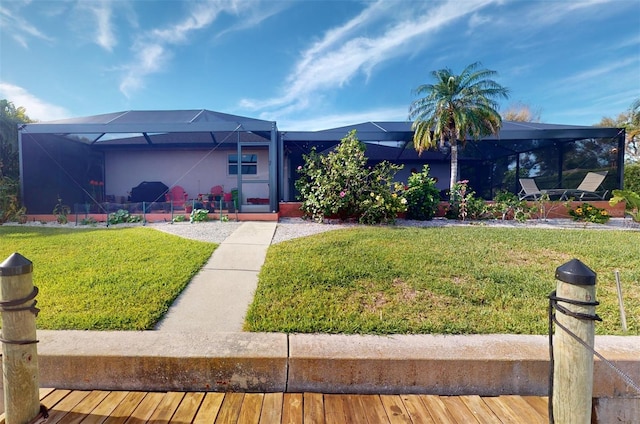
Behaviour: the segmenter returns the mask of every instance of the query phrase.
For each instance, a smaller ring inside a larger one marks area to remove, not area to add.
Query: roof
[[[275,121],[268,121],[199,109],[201,110],[179,110],[127,111],[38,123],[30,123],[21,127],[21,131],[33,134],[63,134],[67,136],[72,136],[75,140],[92,144],[109,145],[139,144],[142,138],[145,143],[152,144],[152,136],[171,133],[174,144],[179,144],[178,133],[187,134],[181,138],[187,143],[192,144],[194,139],[194,133],[204,133],[208,143],[216,143],[228,138],[229,134],[237,132],[251,133],[262,139],[270,140],[273,132],[277,130]],[[105,139],[104,134],[113,134]],[[121,136],[112,136],[116,134]]]
[[[271,141],[277,130],[276,122],[263,120],[200,109],[196,110],[179,110],[127,111],[39,123],[25,124],[21,129],[22,133],[41,134],[57,134],[82,142],[102,147],[161,145],[165,147],[204,147],[226,143]],[[467,155],[482,158],[501,156],[543,148],[555,143],[592,138],[614,138],[623,133],[624,129],[507,121],[503,121],[502,127],[498,135],[485,137],[479,141],[467,139]],[[280,131],[284,144],[309,143],[320,146],[338,142],[352,130],[356,130],[358,139],[364,142],[390,146],[396,149],[392,157],[411,159],[415,155],[405,150],[412,138],[411,121],[370,121],[352,125],[316,131]]]

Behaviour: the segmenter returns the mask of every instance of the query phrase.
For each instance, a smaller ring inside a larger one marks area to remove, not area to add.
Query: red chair
[[[165,196],[166,201],[171,203],[174,208],[184,208],[185,203],[188,197],[187,193],[185,191],[181,186],[173,186],[170,190]]]
[[[213,197],[213,201],[218,202],[222,199],[224,193],[223,190],[223,186],[219,185],[216,185],[211,188],[210,192]]]

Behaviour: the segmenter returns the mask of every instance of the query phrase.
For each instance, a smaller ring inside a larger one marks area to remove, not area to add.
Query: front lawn
[[[435,228],[360,227],[334,231],[281,243],[270,247],[265,264],[260,274],[257,292],[246,319],[245,330],[252,331],[315,333],[357,333],[386,334],[401,333],[488,334],[492,333],[547,334],[547,297],[556,285],[554,278],[555,268],[574,258],[578,258],[597,273],[597,300],[601,302],[596,311],[605,321],[596,325],[596,334],[622,334],[616,292],[614,270],[620,269],[627,315],[628,334],[640,335],[640,236],[637,232],[466,227]]]
[[[214,244],[185,239],[148,228],[72,229],[42,228],[23,226],[0,226],[0,263],[16,251],[33,262],[33,282],[40,290],[37,298],[38,306],[41,310],[36,321],[39,329],[124,330],[139,330],[152,329],[182,290],[208,259],[215,248]]]

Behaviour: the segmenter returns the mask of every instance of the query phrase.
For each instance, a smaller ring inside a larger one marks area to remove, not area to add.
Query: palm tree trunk
[[[450,161],[451,159],[450,172],[450,200],[452,200],[453,195],[454,187],[458,180],[458,146],[455,142],[451,144],[451,156]]]

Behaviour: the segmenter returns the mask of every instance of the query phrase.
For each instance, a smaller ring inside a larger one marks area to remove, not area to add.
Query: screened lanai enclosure
[[[318,152],[328,152],[354,128],[358,138],[367,144],[366,155],[372,164],[384,160],[405,165],[395,178],[405,183],[411,172],[420,171],[426,163],[444,195],[449,183],[450,157],[447,147],[417,154],[411,143],[411,122],[369,122],[320,131],[279,131],[275,122],[243,117],[204,110],[168,110],[164,111],[129,111],[49,122],[24,124],[19,130],[22,199],[28,214],[51,214],[60,199],[71,208],[89,213],[108,213],[122,208],[136,212],[164,212],[183,211],[190,207],[243,212],[277,212],[280,201],[297,201],[294,183],[297,178],[297,168],[314,146]],[[480,196],[490,200],[500,189],[516,193],[520,190],[518,178],[534,178],[540,188],[575,188],[589,171],[608,171],[601,188],[609,190],[622,187],[624,152],[624,130],[617,128],[584,127],[530,123],[504,122],[498,137],[488,137],[477,141],[469,140],[459,154],[460,179],[468,180],[471,188]]]
[[[177,110],[173,111],[130,111],[43,123],[27,124],[20,129],[22,197],[28,213],[51,213],[60,198],[65,205],[83,208],[91,212],[106,213],[125,208],[133,212],[182,211],[191,207],[259,212],[277,211],[277,172],[275,168],[278,134],[275,122],[253,119],[203,110]]]
[[[505,121],[498,136],[491,136],[478,140],[468,139],[458,156],[460,180],[468,180],[471,188],[482,198],[489,200],[499,191],[520,192],[519,178],[534,178],[540,189],[576,188],[588,172],[608,172],[601,188],[609,191],[623,186],[624,130],[619,128],[586,127]],[[295,169],[303,163],[303,156],[314,146],[318,152],[331,150],[351,129],[356,129],[359,140],[366,143],[366,155],[372,164],[385,160],[404,165],[404,169],[397,174],[397,180],[406,182],[411,172],[421,171],[424,164],[429,164],[431,176],[435,177],[444,199],[448,198],[446,191],[449,187],[450,165],[450,151],[448,147],[425,151],[419,156],[412,145],[411,122],[369,122],[351,126],[315,132],[283,132],[284,148],[288,158],[287,191],[295,196]]]

